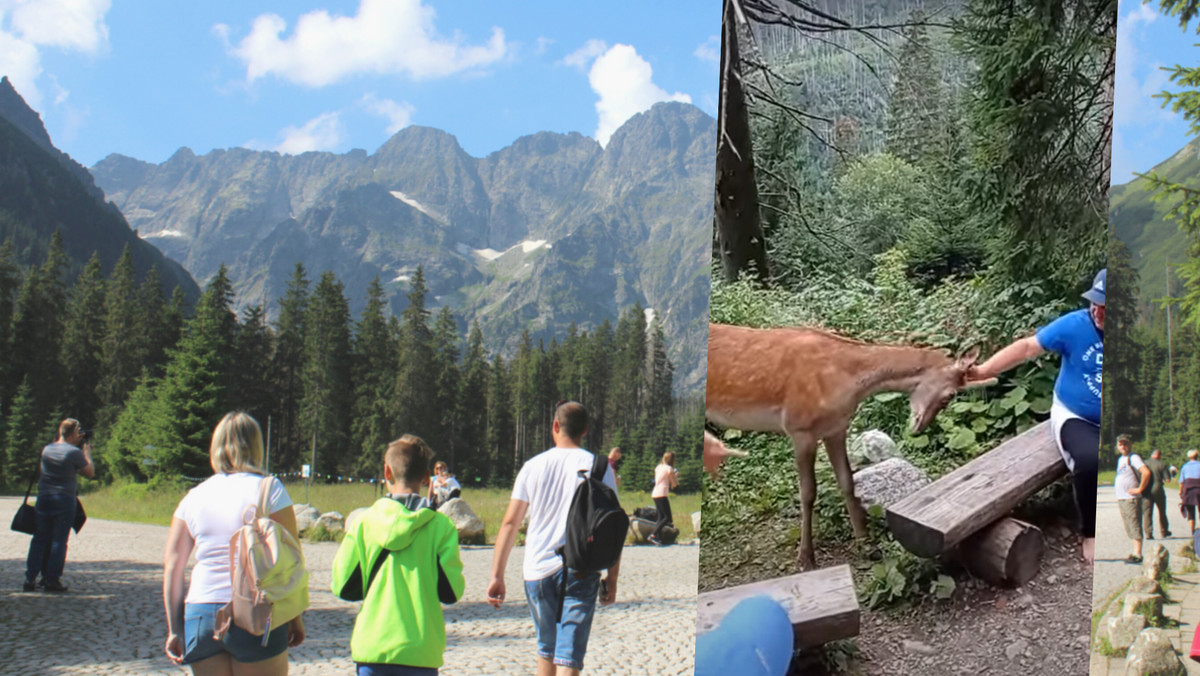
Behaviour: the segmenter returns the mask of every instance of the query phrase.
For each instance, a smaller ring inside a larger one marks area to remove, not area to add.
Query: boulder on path
[[[697,511],[691,514],[691,515],[694,532],[698,538],[701,530],[702,511]]]
[[[314,525],[321,525],[328,531],[332,533],[340,532],[345,530],[345,519],[341,513],[335,511],[331,511],[320,515]]]
[[[885,461],[896,456],[896,444],[887,434],[879,430],[869,430],[851,439],[847,450],[850,463],[853,469],[859,469]]]
[[[1110,647],[1117,652],[1127,651],[1134,643],[1140,634],[1147,626],[1146,618],[1140,615],[1130,616],[1107,616],[1102,620],[1097,633],[1098,638],[1107,640]]]
[[[349,531],[353,530],[355,523],[371,508],[367,507],[360,507],[352,511],[345,519],[345,530],[349,532]]]
[[[293,507],[297,523],[297,528],[298,532],[302,533],[306,531],[314,525],[321,514],[315,507],[307,504],[296,504]]]
[[[1125,616],[1140,615],[1146,618],[1150,624],[1154,624],[1156,619],[1162,619],[1163,603],[1163,597],[1158,594],[1153,594],[1132,592],[1125,594],[1121,615]]]
[[[1159,584],[1156,580],[1152,580],[1139,576],[1131,580],[1126,592],[1128,593],[1151,594],[1161,595],[1162,591]]]
[[[861,470],[854,475],[855,493],[865,508],[876,504],[886,507],[899,501],[930,483],[928,476],[921,470],[904,459],[898,458],[891,458]]]
[[[1145,557],[1142,570],[1143,576],[1148,579],[1154,580],[1158,580],[1164,571],[1168,571],[1169,561],[1169,554],[1165,546],[1156,542],[1149,555]]]
[[[638,517],[630,517],[630,531],[634,534],[634,544],[649,544],[648,538],[654,531],[656,527],[656,522],[649,521]],[[660,535],[660,539],[663,544],[674,544],[679,534],[679,530],[672,525],[668,525],[663,528]]]
[[[463,498],[453,498],[439,506],[438,511],[450,518],[458,532],[460,544],[475,544],[479,545],[486,544],[485,537],[485,524],[473,511]]]
[[[1126,675],[1131,676],[1184,676],[1187,670],[1175,651],[1167,632],[1161,629],[1152,628],[1142,631],[1128,651],[1126,661]]]

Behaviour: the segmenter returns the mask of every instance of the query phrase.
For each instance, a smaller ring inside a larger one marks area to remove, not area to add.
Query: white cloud
[[[13,85],[33,108],[40,109],[43,95],[39,86],[39,79],[43,72],[40,49],[46,47],[95,55],[108,47],[108,30],[104,20],[112,0],[0,0],[0,73],[9,77]]]
[[[652,82],[652,69],[649,63],[640,57],[632,46],[619,44],[613,46],[597,58],[588,74],[592,90],[600,97],[595,106],[600,120],[594,137],[602,145],[607,145],[612,134],[629,118],[661,101],[677,101],[690,103],[692,98],[681,92],[669,94]]]
[[[247,80],[251,82],[270,75],[311,87],[322,87],[360,74],[403,74],[415,79],[437,78],[490,65],[505,57],[511,51],[501,28],[494,28],[486,43],[471,46],[456,32],[450,39],[439,35],[434,25],[435,11],[422,5],[420,0],[361,0],[356,15],[351,17],[331,15],[322,9],[300,16],[290,36],[281,37],[288,27],[286,19],[276,14],[262,14],[253,21],[250,33],[235,46],[227,44],[230,53],[245,63]],[[228,36],[228,28],[220,24],[213,27],[218,36]]]
[[[535,50],[536,54],[540,55],[544,54],[551,45],[555,42],[553,39],[545,37],[538,37],[535,44]]]
[[[1132,148],[1121,142],[1121,130],[1134,127],[1155,128],[1174,119],[1175,115],[1161,106],[1161,100],[1152,97],[1170,86],[1168,74],[1160,68],[1162,64],[1147,57],[1142,51],[1143,46],[1153,53],[1153,45],[1144,45],[1145,36],[1144,28],[1157,20],[1160,16],[1151,6],[1132,2],[1124,2],[1122,10],[1132,4],[1132,9],[1120,17],[1117,32],[1114,83],[1114,140],[1112,152],[1112,179],[1114,183],[1123,183],[1129,180],[1132,171],[1148,169],[1133,166]]]
[[[346,136],[340,117],[340,112],[330,112],[318,116],[300,127],[288,127],[280,132],[281,143],[273,149],[280,153],[296,155],[310,151],[324,151],[333,150],[341,144]]]
[[[604,53],[609,48],[604,41],[596,39],[592,39],[587,41],[584,45],[567,56],[562,61],[563,64],[581,69],[585,69],[592,60]]]
[[[697,47],[693,53],[700,60],[714,64],[718,64],[720,59],[720,40],[719,36],[714,35],[709,37],[706,41]]]
[[[389,99],[380,99],[373,93],[366,93],[359,103],[372,113],[388,120],[387,133],[392,135],[411,124],[412,118],[416,108],[411,104],[406,102],[396,102]]]

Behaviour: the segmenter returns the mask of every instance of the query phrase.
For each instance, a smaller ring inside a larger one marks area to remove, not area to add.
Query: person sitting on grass
[[[1200,460],[1197,459],[1200,452],[1195,449],[1187,451],[1187,461],[1179,471],[1181,510],[1188,521],[1190,532],[1194,534],[1195,528],[1197,506],[1200,506]]]
[[[390,494],[380,499],[347,531],[332,565],[332,593],[347,601],[364,601],[355,622],[350,645],[358,676],[435,676],[443,663],[446,642],[445,621],[441,604],[452,604],[462,597],[465,581],[456,528],[448,517],[430,508],[420,489],[430,480],[429,465],[433,452],[421,438],[406,434],[389,445],[384,455],[384,479]]]

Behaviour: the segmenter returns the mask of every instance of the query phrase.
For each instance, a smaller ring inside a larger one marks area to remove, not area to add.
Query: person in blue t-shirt
[[[1061,355],[1061,366],[1055,386],[1051,415],[1051,425],[1064,462],[1073,475],[1074,493],[1081,520],[1083,559],[1092,562],[1094,549],[1100,415],[1106,270],[1102,270],[1096,275],[1091,289],[1081,295],[1091,303],[1088,308],[1070,312],[1037,331],[1036,335],[1013,342],[968,374],[972,381],[990,379],[1048,351]]]

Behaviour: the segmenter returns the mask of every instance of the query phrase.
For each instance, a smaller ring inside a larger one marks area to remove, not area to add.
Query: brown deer
[[[855,495],[853,477],[846,452],[847,429],[861,401],[877,392],[894,391],[910,393],[911,431],[921,432],[956,393],[965,388],[988,383],[968,381],[968,371],[978,358],[978,348],[955,360],[941,350],[907,346],[863,343],[820,330],[800,328],[756,329],[710,324],[706,397],[706,418],[715,424],[748,431],[779,432],[790,436],[794,444],[802,508],[800,563],[803,570],[815,569],[812,533],[812,515],[816,497],[815,460],[818,442],[823,441],[845,502],[857,538],[866,534],[866,514]]]

